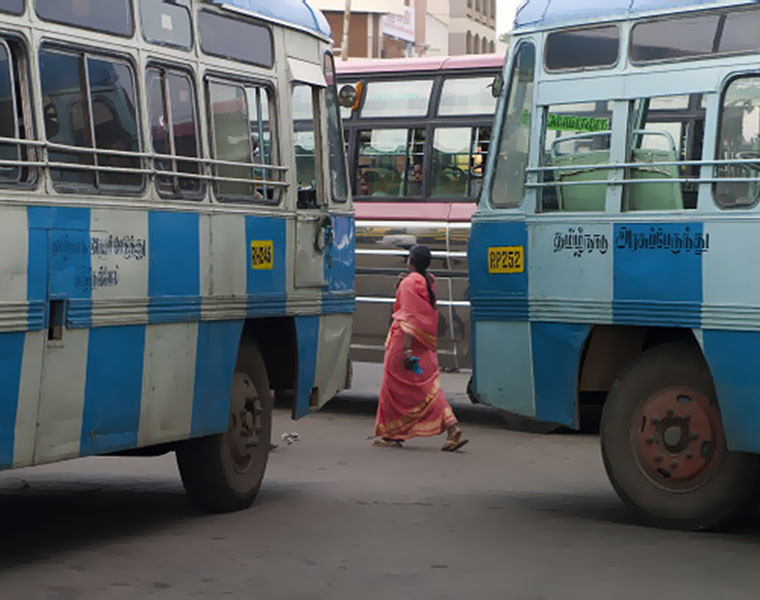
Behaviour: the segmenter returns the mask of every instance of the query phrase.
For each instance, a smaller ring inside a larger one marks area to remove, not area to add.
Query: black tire
[[[601,450],[607,474],[618,495],[646,523],[658,527],[686,530],[711,529],[741,518],[757,501],[760,477],[760,456],[727,451],[712,375],[701,353],[689,344],[672,343],[653,348],[640,355],[624,370],[612,387],[604,407],[601,425]],[[675,410],[666,410],[664,418],[656,417],[674,396],[681,405]],[[697,430],[698,422],[709,423],[709,429]],[[653,471],[653,465],[663,465]]]
[[[230,407],[230,429],[225,433],[183,442],[176,450],[177,462],[184,487],[191,499],[203,510],[215,513],[229,512],[248,508],[253,502],[260,488],[267,464],[271,441],[273,401],[264,360],[257,348],[253,347],[242,352],[237,364]]]

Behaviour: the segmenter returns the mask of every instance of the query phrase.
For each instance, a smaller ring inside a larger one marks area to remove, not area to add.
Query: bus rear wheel
[[[646,351],[631,363],[615,382],[604,407],[601,428],[601,449],[606,471],[616,492],[646,523],[660,527],[688,530],[710,529],[740,518],[753,506],[757,499],[760,477],[760,460],[758,456],[728,451],[712,377],[702,355],[688,344],[666,344]]]
[[[273,401],[264,360],[257,348],[253,347],[241,354],[234,377],[230,404],[229,429],[225,433],[187,441],[178,446],[176,454],[180,473],[186,492],[197,505],[204,510],[215,513],[236,511],[249,507],[258,493],[266,468],[271,441]]]

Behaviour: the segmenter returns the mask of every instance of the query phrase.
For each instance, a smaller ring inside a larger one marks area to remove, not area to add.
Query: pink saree
[[[437,358],[437,342],[438,312],[430,305],[425,277],[415,272],[407,276],[399,285],[394,306],[393,321],[386,342],[383,379],[381,387],[375,430],[375,435],[386,439],[403,440],[415,437],[429,437],[439,435],[458,422],[440,386],[440,373]],[[403,342],[404,334],[412,335],[412,354],[420,359],[422,374],[418,375],[404,367]]]

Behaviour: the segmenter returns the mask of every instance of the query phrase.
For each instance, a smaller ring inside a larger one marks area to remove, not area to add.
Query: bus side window
[[[422,197],[424,190],[424,153],[426,134],[425,129],[376,129],[374,130],[360,130],[358,134],[359,138],[356,173],[356,196],[393,197]]]
[[[541,208],[544,212],[556,210],[572,212],[594,211],[601,212],[605,210],[606,194],[606,184],[609,174],[610,153],[612,113],[607,101],[547,106],[544,122],[544,138],[545,142],[542,163],[546,167],[557,169],[544,172],[544,182],[555,182],[555,185],[543,188]]]
[[[279,179],[276,153],[270,123],[271,102],[268,87],[221,81],[208,81],[209,102],[214,158],[222,163],[239,163],[235,164],[217,164],[214,169],[216,178],[215,189],[217,200],[226,201],[273,203],[279,199]],[[249,167],[243,163],[257,165]]]
[[[719,141],[716,158],[720,160],[739,160],[744,162],[740,164],[716,166],[716,178],[734,178],[751,180],[742,182],[718,181],[714,187],[715,202],[722,208],[739,208],[753,206],[760,196],[760,77],[750,76],[735,79],[730,83],[724,95],[720,122]]]
[[[199,179],[185,176],[185,174],[199,174],[200,166],[197,161],[183,161],[168,157],[181,157],[200,158],[197,129],[196,110],[193,85],[190,76],[182,72],[158,67],[149,67],[147,73],[148,103],[153,151],[162,157],[156,159],[155,166],[158,171],[176,173],[176,176],[162,174],[156,178],[159,194],[163,196],[198,198],[202,188]]]
[[[701,160],[704,134],[704,110],[701,105],[701,95],[695,94],[640,99],[634,105],[633,116],[629,138],[629,162],[641,165],[628,169],[626,179],[642,182],[626,184],[625,193],[625,211],[695,209],[697,204],[698,186],[697,181],[668,182],[667,179],[699,179],[700,166],[657,164]]]
[[[22,137],[21,128],[23,124],[23,111],[18,84],[18,70],[14,52],[4,40],[0,40],[0,137],[12,139],[18,139]],[[0,161],[8,161],[0,166],[0,185],[16,184],[26,179],[21,167],[24,156],[28,156],[30,150],[18,144],[3,142],[0,146]]]
[[[315,125],[317,120],[319,92],[312,86],[297,82],[293,85],[292,96],[294,136],[298,198],[297,204],[300,209],[314,208],[319,205],[317,172],[318,166],[316,158],[316,141]]]
[[[40,70],[45,118],[46,137],[50,143],[87,148],[95,148],[96,152],[78,151],[52,147],[49,153],[52,162],[91,166],[91,168],[51,169],[51,175],[56,184],[83,184],[98,188],[141,188],[143,181],[143,175],[130,172],[141,167],[141,159],[130,155],[140,151],[136,109],[137,105],[135,83],[132,69],[125,61],[91,56],[82,52],[68,52],[43,49],[40,53]],[[97,153],[105,149],[108,153]]]
[[[472,198],[479,195],[485,162],[489,149],[491,132],[489,127],[455,127],[435,129],[433,144],[431,195],[435,197],[464,198]]]
[[[520,46],[514,59],[507,100],[506,111],[504,115],[498,150],[496,168],[491,191],[491,203],[495,208],[514,208],[522,203],[525,186],[525,173],[528,165],[530,140],[536,55],[534,46],[530,43],[525,43]]]

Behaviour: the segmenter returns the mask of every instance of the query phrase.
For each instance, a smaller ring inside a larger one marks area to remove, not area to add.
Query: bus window
[[[394,117],[401,115],[412,117],[423,117],[428,114],[429,104],[433,84],[433,80],[377,81],[368,82],[365,87],[365,98],[361,113],[361,118]]]
[[[424,159],[425,129],[379,129],[377,130],[360,130],[357,163],[357,184],[356,195],[361,196],[390,197],[419,197],[423,196],[424,180]]]
[[[24,13],[24,0],[0,0],[0,12],[18,15]]]
[[[293,108],[296,167],[296,173],[298,188],[298,208],[315,208],[318,203],[318,187],[315,133],[315,125],[317,117],[317,108],[319,100],[319,93],[317,89],[307,84],[298,83],[293,86],[292,98]]]
[[[207,11],[201,11],[199,22],[202,50],[208,54],[269,68],[273,68],[274,60],[273,39],[271,30],[267,27],[253,22],[244,21],[238,18],[228,17]]]
[[[19,135],[17,124],[18,101],[14,84],[14,72],[13,61],[10,48],[4,42],[0,42],[0,137],[18,139]],[[19,161],[21,157],[20,146],[13,144],[1,143],[0,148],[0,160],[7,161]],[[0,167],[0,183],[16,183],[20,177],[20,167],[9,165]]]
[[[149,113],[153,151],[165,157],[156,160],[156,167],[159,171],[189,174],[198,174],[200,166],[198,162],[167,159],[166,156],[199,158],[199,143],[197,130],[195,101],[192,80],[188,75],[182,72],[158,67],[151,67],[147,71]],[[158,190],[162,196],[181,197],[198,197],[201,187],[200,180],[187,177],[160,175],[157,179]]]
[[[629,153],[629,162],[643,165],[629,169],[626,179],[643,182],[626,184],[624,209],[629,211],[646,210],[676,210],[696,208],[698,191],[697,181],[652,183],[653,180],[681,179],[699,179],[699,166],[681,166],[656,163],[671,163],[688,160],[700,160],[702,155],[704,128],[704,111],[701,107],[701,95],[681,95],[638,100],[634,106]]]
[[[525,184],[525,172],[528,165],[535,66],[535,47],[528,42],[520,46],[515,55],[507,101],[498,150],[496,169],[491,190],[491,201],[494,206],[500,208],[518,207],[523,199]]]
[[[36,0],[36,10],[41,19],[128,37],[132,36],[134,30],[131,0]]]
[[[189,50],[192,46],[192,23],[188,8],[165,0],[141,0],[140,7],[143,37],[150,42]]]
[[[493,77],[479,77],[477,78],[452,78],[444,80],[438,114],[442,116],[493,114],[496,108],[496,99],[493,95],[491,88]]]
[[[215,159],[226,162],[268,165],[276,160],[269,135],[270,95],[267,87],[215,81],[209,81],[208,87],[209,91],[213,146]],[[218,180],[215,186],[216,197],[221,201],[268,202],[277,200],[276,190],[261,180],[272,180],[271,170],[264,167],[259,168],[236,165],[218,164],[215,169]]]
[[[348,198],[348,192],[347,171],[345,161],[345,147],[343,141],[343,133],[335,82],[335,67],[332,55],[326,54],[324,60],[324,68],[327,85],[326,92],[327,127],[327,137],[329,152],[330,181],[333,200],[337,202],[346,202]]]
[[[569,70],[589,68],[610,67],[614,66],[618,61],[620,45],[620,31],[618,25],[603,25],[594,27],[554,32],[548,35],[545,48],[545,61],[546,69],[550,71]]]
[[[604,167],[598,169],[597,165],[608,165],[610,161],[611,121],[612,114],[606,101],[551,106],[546,109],[543,162],[544,167],[558,167],[553,171],[545,171],[544,182],[556,182],[556,185],[543,188],[542,211],[605,211],[606,185],[598,183],[578,184],[585,181],[607,181],[609,170]]]
[[[724,95],[720,122],[719,143],[716,158],[720,160],[744,160],[745,164],[721,165],[716,166],[716,177],[750,180],[745,182],[720,181],[715,184],[715,201],[722,208],[739,208],[754,205],[760,196],[760,77],[751,76],[734,79],[729,85]]]
[[[443,197],[471,198],[479,195],[485,161],[490,146],[490,127],[457,128],[440,128],[435,131],[433,140],[431,196]]]
[[[129,155],[140,150],[137,122],[135,81],[131,67],[125,62],[109,58],[98,58],[82,53],[55,51],[43,49],[40,53],[40,68],[47,140],[58,144],[118,152],[118,154],[79,152],[52,148],[50,154],[51,161],[84,165],[97,165],[107,168],[102,171],[78,168],[50,170],[53,180],[60,184],[85,184],[100,188],[109,186],[130,187],[141,187],[143,176],[128,171],[140,168],[141,160]],[[83,62],[88,75],[85,79]]]

